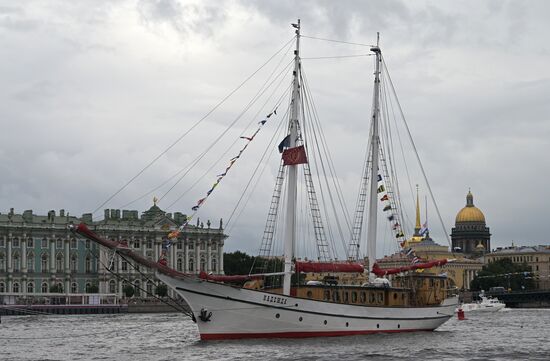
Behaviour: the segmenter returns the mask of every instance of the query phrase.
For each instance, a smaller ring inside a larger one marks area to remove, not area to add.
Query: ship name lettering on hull
[[[263,297],[263,301],[267,301],[268,302],[281,304],[286,305],[288,300],[282,297],[265,295]]]

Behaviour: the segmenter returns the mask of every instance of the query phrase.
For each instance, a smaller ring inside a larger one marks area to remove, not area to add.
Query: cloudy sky
[[[328,1],[180,1],[176,0],[64,1],[0,1],[0,211],[32,209],[39,214],[62,208],[75,215],[91,212],[199,120],[294,36],[289,24],[301,17],[304,35],[367,44],[374,43],[377,31],[381,32],[381,46],[440,209],[448,233],[470,187],[491,228],[493,247],[515,244],[549,244],[546,227],[550,189],[547,185],[550,174],[550,47],[549,5],[547,1]],[[365,146],[372,93],[372,57],[303,60],[349,211],[353,210]],[[142,196],[193,161],[237,117],[273,68],[266,67],[261,74],[232,96],[104,208],[118,208]],[[216,146],[159,204],[163,209],[186,212],[206,191],[226,164],[219,157],[247,127],[265,108],[251,109]],[[239,162],[198,215],[202,219],[229,218],[261,154],[276,132],[276,120],[267,126],[247,151],[252,154]],[[277,161],[272,158],[246,207],[232,225],[227,250],[242,249],[255,254],[267,213]],[[303,38],[302,57],[316,57],[364,54],[368,48]],[[165,187],[126,207],[142,211],[150,207],[153,195],[164,195]],[[446,245],[441,227],[437,225],[433,206],[429,206],[430,222],[438,242]],[[419,183],[421,195],[427,192],[419,173],[411,171],[412,183]],[[171,207],[167,207],[207,172],[204,178]],[[408,212],[413,212],[410,192],[404,192]]]

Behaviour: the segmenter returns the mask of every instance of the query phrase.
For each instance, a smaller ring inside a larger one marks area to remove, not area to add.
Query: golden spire
[[[418,230],[418,232],[421,228],[420,212],[419,199],[419,191],[418,193],[419,187],[417,183],[416,188],[417,192],[416,209],[416,219],[415,230]]]

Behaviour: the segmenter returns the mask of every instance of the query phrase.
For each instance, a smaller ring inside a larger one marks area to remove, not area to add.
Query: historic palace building
[[[154,292],[157,282],[150,270],[142,269],[117,257],[113,257],[109,251],[101,249],[92,242],[80,238],[68,231],[68,225],[84,222],[93,230],[103,237],[116,240],[126,240],[132,249],[153,260],[158,260],[162,250],[162,244],[168,232],[175,229],[183,223],[186,216],[179,212],[172,214],[164,212],[155,204],[140,217],[137,210],[105,210],[103,220],[93,221],[92,214],[83,214],[80,218],[70,215],[63,210],[58,213],[51,211],[45,216],[33,214],[31,209],[17,215],[12,208],[7,214],[0,214],[0,293],[18,293],[23,294],[47,293],[53,290],[69,293],[93,292],[121,294],[125,284],[134,285],[138,297],[146,297],[149,292]],[[198,220],[196,225],[189,225],[179,238],[167,251],[169,266],[179,271],[191,273],[206,272],[223,273],[223,247],[226,236],[223,232],[221,219],[218,227],[213,228],[209,220],[204,224]],[[119,277],[108,271],[109,266]]]
[[[456,217],[455,226],[452,230],[451,235],[453,250],[462,252],[467,256],[475,258],[483,255],[491,250],[490,245],[490,233],[489,229],[486,225],[485,217],[482,211],[478,208],[474,206],[472,193],[469,191],[466,197],[466,206],[459,211]]]
[[[505,258],[509,259],[516,264],[526,264],[531,267],[538,289],[550,289],[550,245],[526,246],[515,246],[513,245],[509,247],[498,247],[492,252],[485,255],[485,260],[487,264]]]

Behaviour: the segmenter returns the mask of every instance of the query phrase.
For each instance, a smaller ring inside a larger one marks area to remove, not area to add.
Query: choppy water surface
[[[458,321],[455,317],[435,332],[426,332],[329,338],[200,342],[194,323],[180,314],[138,314],[61,316],[17,316],[3,317],[0,326],[0,360],[186,360],[339,360],[390,360],[394,359],[417,360],[550,360],[550,310],[505,310],[495,313],[467,314],[468,320]]]

